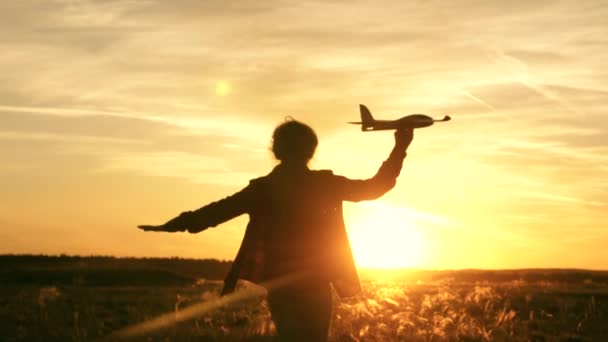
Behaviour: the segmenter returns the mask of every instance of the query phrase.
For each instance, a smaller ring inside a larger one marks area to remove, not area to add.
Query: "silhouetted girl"
[[[235,194],[194,211],[188,211],[160,226],[140,226],[143,230],[172,232],[185,231],[196,233],[247,213],[250,218],[241,246],[225,282],[223,294],[233,291],[239,278],[259,283],[277,284],[268,287],[268,302],[280,339],[284,341],[326,341],[332,310],[330,283],[341,297],[353,296],[361,290],[346,232],[342,211],[342,201],[374,200],[393,188],[401,169],[406,150],[413,138],[413,130],[400,130],[395,133],[395,146],[374,177],[364,180],[354,180],[334,174],[329,170],[310,170],[307,166],[315,151],[318,141],[315,133],[309,126],[294,120],[288,120],[274,130],[272,149],[280,163],[267,175],[250,181],[249,185]]]

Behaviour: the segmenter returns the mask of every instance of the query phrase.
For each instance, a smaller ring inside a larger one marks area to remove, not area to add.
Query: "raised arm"
[[[395,186],[396,180],[400,173],[407,149],[413,139],[413,129],[405,129],[395,131],[395,144],[387,160],[381,166],[378,171],[372,178],[363,180],[355,180],[340,176],[335,176],[335,185],[343,200],[356,202],[358,201],[375,199],[383,195]]]
[[[221,200],[211,203],[193,211],[187,211],[161,225],[156,226],[150,225],[140,225],[139,228],[145,231],[153,231],[174,232],[187,231],[191,233],[197,233],[210,227],[214,227],[224,222],[248,212],[251,206],[253,193],[251,184],[239,192]]]

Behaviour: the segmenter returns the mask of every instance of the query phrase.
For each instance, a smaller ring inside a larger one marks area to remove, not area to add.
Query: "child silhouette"
[[[246,213],[251,216],[241,246],[225,282],[223,294],[233,291],[239,278],[258,283],[293,275],[297,275],[292,282],[268,289],[268,303],[281,341],[327,341],[332,309],[330,283],[341,297],[353,296],[361,290],[345,228],[342,211],[342,201],[374,200],[394,187],[409,145],[413,138],[413,129],[403,129],[395,131],[395,144],[388,158],[371,179],[355,180],[334,174],[329,170],[312,170],[307,167],[318,144],[317,136],[312,128],[296,120],[288,120],[277,127],[273,134],[272,152],[280,162],[268,175],[250,181],[249,185],[237,193],[193,211],[187,211],[159,226],[139,225],[144,231],[183,232],[197,233]]]

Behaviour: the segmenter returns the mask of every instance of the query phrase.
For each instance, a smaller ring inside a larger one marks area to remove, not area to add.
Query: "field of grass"
[[[608,285],[606,272],[529,270],[525,271],[486,271],[412,272],[393,277],[364,274],[364,292],[355,298],[335,302],[330,341],[608,341]],[[89,283],[80,276],[70,283],[55,280],[53,284],[32,283],[37,273],[30,269],[26,280],[0,283],[0,341],[89,341],[103,338],[120,329],[168,313],[177,313],[193,304],[218,299],[221,281],[196,281],[181,275],[168,282],[158,281],[152,284],[136,283],[129,285],[123,274],[116,286],[106,282],[102,285]],[[147,341],[232,341],[237,340],[274,341],[274,329],[265,301],[258,296],[247,301],[211,312],[133,339]],[[130,272],[134,280],[150,277],[150,269],[140,274],[133,268]],[[4,273],[4,281],[20,272]],[[106,268],[102,279],[111,279]],[[159,279],[158,273],[149,279]],[[91,278],[96,272],[89,270]]]

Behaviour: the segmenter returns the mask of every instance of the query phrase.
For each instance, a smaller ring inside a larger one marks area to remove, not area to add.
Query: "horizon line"
[[[541,267],[529,266],[531,267],[519,268],[438,268],[434,269],[430,268],[405,267],[401,268],[381,268],[357,267],[358,272],[402,272],[406,271],[413,272],[437,272],[460,271],[540,271],[544,270],[561,271],[581,271],[608,272],[608,269],[585,268],[573,267]],[[210,258],[198,258],[175,256],[168,256],[164,257],[158,256],[122,256],[98,254],[83,255],[62,253],[56,254],[8,253],[1,253],[0,257],[35,257],[64,258],[103,258],[126,259],[170,259],[193,260],[205,261],[206,260],[213,260],[219,262],[234,262],[230,259]]]

